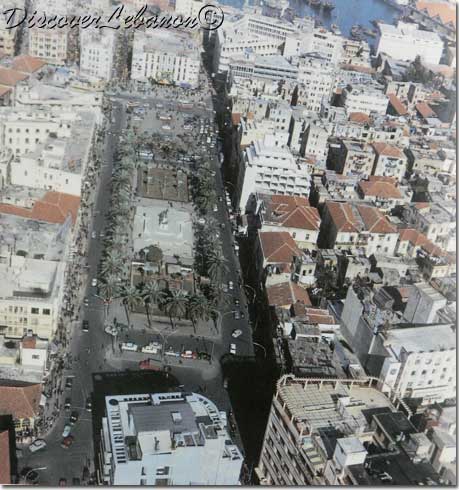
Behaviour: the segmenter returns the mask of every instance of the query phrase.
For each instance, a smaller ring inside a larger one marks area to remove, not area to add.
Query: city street
[[[60,402],[61,411],[58,419],[49,433],[44,437],[47,443],[46,448],[33,454],[26,450],[20,462],[21,467],[37,468],[47,466],[40,472],[40,485],[57,485],[60,479],[65,478],[70,485],[73,478],[82,478],[85,467],[94,473],[92,421],[91,412],[84,410],[92,391],[92,374],[96,372],[136,369],[140,360],[151,357],[145,354],[120,353],[117,344],[113,353],[111,336],[105,333],[103,327],[103,303],[95,296],[96,290],[91,285],[91,279],[96,277],[103,246],[100,234],[105,228],[105,216],[110,204],[110,180],[120,131],[126,127],[125,103],[129,101],[139,101],[152,104],[165,103],[164,96],[160,94],[146,97],[134,95],[112,96],[112,115],[110,127],[105,136],[105,145],[100,176],[100,184],[96,192],[91,230],[87,230],[89,243],[86,258],[87,269],[81,272],[86,279],[84,293],[80,296],[81,312],[77,321],[73,321],[70,342],[70,367],[63,372],[64,383],[67,377],[73,378],[73,388],[64,390]],[[246,312],[244,319],[236,320],[233,316],[233,300],[221,312],[220,331],[208,338],[198,333],[197,337],[175,332],[167,343],[180,352],[184,347],[212,353],[212,362],[205,361],[169,359],[165,362],[170,366],[171,372],[186,390],[201,392],[216,402],[220,409],[230,410],[229,400],[223,382],[219,362],[220,358],[228,353],[232,343],[237,344],[237,356],[254,356],[244,291],[240,287],[241,278],[238,261],[234,251],[234,245],[217,154],[218,149],[214,147],[212,160],[215,168],[215,183],[217,191],[223,198],[218,204],[218,212],[213,214],[217,221],[226,225],[221,231],[222,248],[229,265],[229,271],[224,280],[235,284],[231,295],[240,299],[240,309]],[[65,450],[60,445],[64,426],[67,422],[72,409],[80,413],[78,422],[72,427],[73,445]],[[152,340],[153,331],[128,330],[123,341],[128,340],[144,345]],[[195,111],[200,115],[213,118],[213,111],[208,108]],[[177,97],[171,97],[168,107],[173,111],[177,110]],[[63,411],[65,398],[71,398],[71,411]],[[82,332],[82,320],[89,320],[89,332]],[[244,333],[237,339],[232,338],[231,334],[237,328]],[[83,296],[89,299],[89,306],[83,307]],[[211,104],[210,93],[205,104]],[[94,231],[96,238],[90,238]]]

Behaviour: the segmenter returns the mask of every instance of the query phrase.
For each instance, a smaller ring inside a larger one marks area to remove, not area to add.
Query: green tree
[[[188,303],[189,299],[187,293],[180,289],[174,289],[168,291],[165,299],[162,306],[163,310],[169,317],[172,329],[176,326],[174,325],[173,318],[180,319],[186,316]]]

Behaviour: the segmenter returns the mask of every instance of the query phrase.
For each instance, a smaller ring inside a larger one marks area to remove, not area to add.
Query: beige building
[[[68,46],[68,40],[69,34],[68,29],[64,28],[56,29],[48,29],[32,28],[27,30],[29,38],[29,54],[32,56],[41,58],[54,65],[63,65],[67,62]]]

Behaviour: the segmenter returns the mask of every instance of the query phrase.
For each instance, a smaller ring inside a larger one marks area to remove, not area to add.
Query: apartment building
[[[363,141],[348,139],[340,139],[336,141],[330,141],[327,165],[328,168],[346,176],[358,176],[361,178],[367,178],[372,174],[375,158],[375,153],[372,146]]]
[[[348,89],[343,89],[342,96],[345,108],[348,114],[355,113],[361,113],[368,114],[375,113],[385,115],[387,111],[389,100],[388,96],[384,94],[382,87],[376,86],[372,84],[366,85],[355,85]]]
[[[309,171],[307,165],[297,161],[287,147],[276,147],[271,136],[266,134],[263,139],[255,142],[244,151],[243,162],[243,169],[239,183],[240,207],[244,209],[251,193],[262,192],[270,194],[281,194],[307,197],[309,195],[310,183]]]
[[[371,175],[387,177],[394,177],[398,183],[404,178],[407,170],[407,156],[396,146],[381,142],[377,142],[372,144],[375,155],[374,166]]]
[[[9,180],[11,184],[56,191],[78,196],[81,192],[82,178],[90,155],[96,124],[95,113],[86,111],[59,113],[55,111],[38,110],[31,112],[24,109],[0,111],[0,149],[13,152],[13,159],[9,165]]]
[[[335,75],[335,68],[333,62],[329,60],[326,56],[314,53],[301,56],[298,60],[298,82],[304,84],[304,88],[302,96],[302,104],[311,112],[319,113],[324,99],[329,102],[331,96]]]
[[[270,55],[247,54],[243,56],[236,56],[229,61],[228,72],[228,81],[230,86],[244,81],[245,80],[252,81],[257,79],[264,83],[265,80],[296,80],[298,75],[298,68],[289,63],[283,56],[275,54]]]
[[[66,63],[68,56],[69,30],[68,28],[54,29],[41,29],[37,27],[27,29],[28,35],[28,44],[29,42],[28,54],[34,57],[42,58],[49,64],[62,66]]]
[[[232,441],[227,428],[226,413],[220,412],[213,402],[197,393],[172,393],[142,394],[111,396],[105,397],[105,412],[102,421],[100,457],[100,484],[115,485],[238,485],[243,458],[239,449]]]
[[[136,31],[134,35],[131,71],[131,80],[146,82],[152,79],[158,82],[175,83],[180,86],[195,88],[199,82],[199,73],[201,60],[200,47],[197,39],[185,31],[176,31],[159,30],[152,32]]]
[[[114,71],[115,67],[114,65],[117,45],[117,31],[109,29],[102,30],[88,29],[80,29],[80,74],[89,76],[107,81],[111,80],[115,75]]]
[[[322,211],[322,220],[319,240],[322,244],[322,248],[334,248],[346,250],[353,250],[360,249],[364,250],[366,256],[376,253],[383,253],[388,256],[394,255],[398,237],[398,231],[376,207],[360,204],[353,204],[345,202],[326,201]]]
[[[437,33],[426,30],[421,30],[417,24],[399,22],[397,26],[381,23],[378,24],[377,50],[376,55],[383,53],[397,60],[405,60],[414,61],[417,56],[420,56],[423,61],[434,64],[439,64],[443,53],[444,45],[443,41]]]
[[[21,9],[23,9],[25,5],[25,0],[8,0],[2,4],[2,16],[0,18],[0,52],[4,53],[7,56],[12,56],[16,55],[19,36],[19,29],[13,28],[7,28],[11,25],[14,25],[20,21],[21,17]],[[7,18],[9,21],[9,16],[12,16],[9,25],[7,23]],[[5,12],[8,11],[8,18],[3,12]],[[18,11],[12,11],[17,7]]]
[[[307,125],[302,137],[302,142],[300,150],[300,154],[303,156],[311,156],[315,158],[317,162],[322,164],[325,166],[328,154],[328,138],[329,134],[326,126],[319,121],[311,121]]]
[[[371,378],[350,380],[344,379],[297,378],[287,374],[278,381],[276,394],[273,400],[258,465],[255,470],[262,485],[380,485],[389,481],[394,485],[424,483],[440,480],[430,465],[416,463],[416,456],[427,452],[430,446],[423,435],[419,434],[399,408],[406,410],[404,403],[391,393],[388,397],[376,387],[376,380]],[[390,444],[398,446],[398,451],[391,456],[387,451]],[[405,434],[406,442],[397,444],[396,436],[401,433]],[[368,450],[369,444],[376,450],[370,457]]]

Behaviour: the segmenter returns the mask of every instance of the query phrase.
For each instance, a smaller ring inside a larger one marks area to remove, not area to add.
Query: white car
[[[237,329],[232,332],[232,336],[233,338],[237,338],[241,336],[243,332],[241,331],[243,330]]]
[[[91,235],[91,236],[94,240],[96,237],[96,233],[94,230]]]
[[[138,351],[138,347],[137,344],[130,342],[124,342],[126,343],[122,343],[121,348],[122,350],[127,351],[132,351],[136,352]]]
[[[94,287],[98,286],[97,285],[97,279],[95,278],[93,278],[91,282],[91,285]]]
[[[216,205],[214,205],[213,211],[216,212],[218,212],[218,206]]]
[[[141,350],[142,353],[146,353],[157,354],[161,351],[162,346],[158,343],[157,342],[153,342],[148,345],[149,346],[144,346]]]
[[[234,284],[233,281],[229,281],[228,285],[228,289],[231,290],[235,289],[234,288]]]
[[[29,447],[30,452],[34,453],[35,452],[45,448],[47,446],[46,442],[42,439],[36,439]]]
[[[72,427],[70,427],[72,426],[68,424],[66,425],[65,426],[62,435],[63,438],[65,438],[69,436],[71,432]]]
[[[234,244],[234,248],[237,253],[239,250],[239,245],[238,244]]]
[[[207,221],[203,218],[200,218],[198,221],[198,222],[200,225],[204,225],[206,222]]]
[[[236,344],[232,343],[234,344],[230,344],[230,354],[235,355],[236,353]]]

